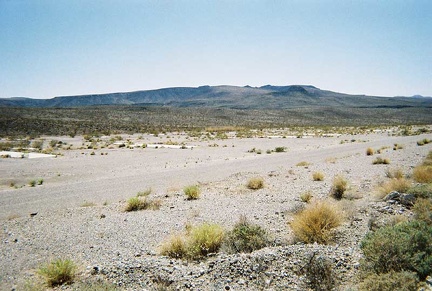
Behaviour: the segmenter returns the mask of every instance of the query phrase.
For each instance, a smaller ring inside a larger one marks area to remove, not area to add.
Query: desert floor
[[[259,138],[232,138],[216,140],[192,139],[182,134],[170,134],[157,137],[149,135],[123,135],[123,141],[151,144],[173,142],[197,147],[192,149],[156,148],[132,148],[113,146],[100,149],[75,149],[83,143],[82,137],[44,137],[48,140],[55,138],[73,146],[71,150],[56,150],[60,155],[55,158],[25,159],[0,158],[0,220],[2,227],[0,253],[0,290],[9,290],[21,286],[23,280],[33,277],[35,268],[50,259],[61,257],[73,258],[81,267],[83,276],[90,276],[89,271],[95,266],[104,271],[98,274],[121,287],[132,290],[151,289],[155,286],[149,278],[156,275],[169,278],[171,284],[179,289],[216,290],[230,286],[231,290],[259,289],[259,284],[253,282],[253,277],[229,274],[225,277],[210,274],[208,262],[183,262],[158,256],[158,247],[170,234],[182,232],[187,224],[197,225],[204,222],[218,223],[228,230],[243,215],[265,228],[273,239],[275,247],[268,247],[265,255],[290,250],[292,234],[288,223],[296,211],[306,204],[300,200],[300,194],[310,190],[315,199],[327,199],[335,175],[343,175],[349,182],[348,200],[332,201],[344,211],[346,218],[333,244],[322,252],[349,257],[338,272],[341,286],[355,285],[357,268],[361,258],[359,243],[368,230],[368,220],[375,215],[384,221],[394,214],[411,215],[410,211],[395,205],[389,212],[380,211],[387,205],[376,200],[374,193],[376,186],[386,179],[385,170],[399,168],[408,174],[432,149],[431,145],[417,146],[416,141],[425,138],[432,139],[432,134],[409,136],[392,136],[391,131],[365,134],[322,137],[286,138],[279,136],[266,136]],[[127,199],[151,187],[150,199],[161,199],[161,209],[132,212],[124,212]],[[290,279],[284,279],[276,270],[273,279],[264,279],[265,289],[301,289],[301,276],[292,274]],[[199,200],[188,201],[182,191],[183,187],[197,183],[203,191]],[[265,188],[251,191],[245,185],[249,179],[258,176],[265,180]],[[376,156],[391,159],[390,165],[371,165]],[[385,147],[380,155],[366,156],[367,147],[378,149]],[[312,172],[321,171],[325,177],[324,181],[312,181]],[[285,152],[267,154],[266,150],[273,150],[277,147],[287,147]],[[42,179],[44,184],[30,187],[28,181]],[[218,258],[209,258],[220,262],[231,259],[221,253]],[[395,143],[403,145],[402,149],[392,150]],[[296,166],[301,161],[308,162],[309,166]],[[249,151],[254,148],[261,150],[261,154]],[[308,250],[308,246],[291,246]]]

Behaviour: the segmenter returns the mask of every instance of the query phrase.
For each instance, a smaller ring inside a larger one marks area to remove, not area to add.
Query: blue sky
[[[178,0],[174,1],[154,0],[0,0],[0,97],[23,96],[37,98],[49,98],[57,96],[130,91],[180,86],[220,85],[259,86],[270,84],[276,85],[309,84],[325,89],[347,93],[387,96],[420,94],[432,97],[432,0],[391,0],[387,1],[367,0],[315,0],[272,1],[256,0]]]

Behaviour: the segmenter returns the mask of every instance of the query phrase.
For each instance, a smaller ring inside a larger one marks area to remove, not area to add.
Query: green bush
[[[153,200],[148,199],[145,197],[131,197],[127,202],[127,204],[125,210],[126,212],[142,210],[148,209],[157,210],[159,209],[161,205],[161,201],[159,199]]]
[[[333,290],[335,283],[335,278],[330,260],[322,256],[317,256],[314,252],[307,260],[304,270],[307,285],[313,290],[318,291],[324,291]]]
[[[411,187],[407,190],[407,193],[412,194],[417,198],[432,198],[432,183],[428,183],[430,184],[421,184]]]
[[[411,221],[409,222],[401,223],[394,226],[387,226],[379,229],[375,232],[368,233],[361,244],[365,259],[365,268],[378,274],[385,273],[392,271],[411,271],[416,273],[422,281],[432,272],[432,239],[432,226],[422,221]]]
[[[268,245],[269,241],[267,232],[260,226],[250,223],[245,216],[241,216],[239,221],[235,225],[233,229],[227,233],[224,242],[224,248],[226,248],[229,253],[249,253],[259,249],[263,248]]]
[[[286,151],[286,147],[276,147],[275,150],[276,153],[285,152]]]
[[[74,277],[76,276],[76,272],[77,268],[73,261],[66,259],[64,260],[59,259],[52,261],[41,267],[36,272],[45,279],[45,283],[50,287],[56,286],[73,282]]]
[[[191,185],[193,186],[188,186],[183,189],[184,193],[187,197],[188,200],[194,200],[198,199],[201,193],[199,186],[195,185]]]
[[[383,291],[406,290],[406,291],[413,290],[417,290],[418,279],[415,273],[406,271],[398,272],[390,271],[389,273],[377,274],[372,273],[367,276],[359,285],[359,291]]]
[[[216,224],[206,223],[200,226],[192,228],[189,239],[188,244],[188,250],[189,256],[193,259],[197,259],[206,256],[211,253],[216,253],[222,245],[224,237],[224,231],[220,225]]]
[[[415,203],[413,209],[412,209],[414,213],[415,219],[423,221],[430,225],[432,225],[432,203],[431,199],[418,198]]]

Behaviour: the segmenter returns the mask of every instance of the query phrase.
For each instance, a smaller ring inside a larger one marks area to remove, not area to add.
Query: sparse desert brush
[[[286,151],[286,147],[276,147],[275,150],[276,154],[277,153],[285,152]]]
[[[430,184],[422,184],[416,185],[407,190],[407,193],[412,194],[417,198],[431,198],[432,200],[432,183],[428,183]]]
[[[394,271],[411,271],[416,272],[420,280],[424,280],[432,271],[432,244],[429,243],[432,241],[432,226],[423,221],[414,220],[398,224],[394,226],[386,226],[378,229],[374,232],[368,233],[361,243],[361,248],[364,255],[363,267],[367,270],[379,274]]]
[[[424,139],[423,139],[419,141],[417,141],[417,145],[420,146],[422,146],[430,143],[432,141],[426,138]]]
[[[249,180],[247,184],[247,188],[254,190],[256,190],[264,188],[264,182],[263,178],[259,177],[255,177],[250,179]]]
[[[201,193],[200,187],[196,185],[192,185],[190,186],[186,186],[183,190],[183,191],[186,196],[188,200],[195,200],[199,198]]]
[[[42,185],[44,181],[42,178],[40,179],[38,179],[37,182],[38,185]]]
[[[389,271],[391,272],[378,274],[372,273],[366,276],[363,280],[359,285],[359,291],[380,291],[409,290],[417,290],[418,278],[414,272],[402,271],[401,272]]]
[[[262,248],[268,245],[269,241],[268,234],[261,226],[253,224],[244,216],[241,216],[238,222],[234,226],[232,230],[227,233],[223,244],[225,249],[230,253],[249,253]]]
[[[402,169],[398,168],[394,169],[386,169],[385,174],[387,178],[392,178],[401,179],[405,177],[404,173],[403,173]]]
[[[371,163],[375,165],[378,164],[390,164],[390,160],[388,158],[384,158],[378,157]]]
[[[314,181],[323,181],[324,179],[324,174],[321,172],[315,172],[312,174],[313,180]]]
[[[57,259],[46,264],[40,267],[37,271],[38,274],[43,277],[46,284],[50,287],[54,287],[59,285],[72,283],[76,275],[77,267],[73,261],[68,259]]]
[[[309,203],[313,196],[311,191],[307,191],[300,194],[300,198],[302,202],[304,202]]]
[[[339,176],[334,177],[332,187],[330,191],[330,195],[334,198],[339,200],[343,198],[343,196],[348,189],[348,181],[341,175],[337,175]]]
[[[393,191],[396,191],[402,193],[406,193],[411,187],[412,183],[410,180],[403,178],[393,178],[381,184],[377,189],[378,198],[383,198],[388,194]]]
[[[395,143],[393,147],[393,150],[397,150],[402,149],[405,147],[401,144]]]
[[[96,206],[96,204],[92,202],[86,201],[79,206],[84,207],[92,207]]]
[[[205,224],[192,228],[190,235],[188,239],[188,250],[189,256],[193,259],[197,259],[206,256],[211,253],[216,253],[220,248],[223,242],[224,236],[224,230],[220,225],[216,224],[204,223]]]
[[[421,183],[432,183],[432,166],[425,166],[421,165],[416,167],[415,167],[413,171],[413,179],[418,182]]]
[[[142,210],[148,209],[157,210],[160,208],[161,204],[161,200],[159,199],[152,200],[147,198],[148,197],[131,197],[127,202],[127,204],[125,210],[126,212]]]
[[[366,149],[366,155],[369,156],[373,155],[374,153],[374,152],[373,148],[370,147]]]
[[[295,238],[299,241],[307,243],[312,243],[316,242],[322,244],[328,243],[333,237],[333,229],[337,227],[342,223],[343,219],[342,213],[333,205],[325,201],[320,201],[312,204],[299,213],[295,215],[293,220],[290,225],[294,233]]]
[[[418,198],[415,203],[413,208],[414,216],[415,214],[415,219],[420,220],[425,222],[429,225],[432,225],[432,203],[431,199]]]
[[[306,167],[310,165],[310,163],[305,161],[302,161],[298,163],[297,162],[296,166],[301,167]]]
[[[172,235],[174,236],[169,237],[166,242],[163,243],[160,249],[160,254],[166,256],[168,256],[172,258],[178,258],[178,259],[186,257],[187,253],[187,249],[186,242],[184,236],[180,235]]]
[[[321,291],[333,290],[335,283],[335,277],[333,273],[333,269],[331,261],[327,258],[314,253],[308,256],[305,263],[305,267],[303,271],[305,275],[307,284],[312,290]]]
[[[29,182],[29,186],[31,187],[35,187],[36,185],[36,180],[32,180]]]

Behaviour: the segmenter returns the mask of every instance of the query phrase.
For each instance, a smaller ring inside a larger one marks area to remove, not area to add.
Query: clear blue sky
[[[50,98],[56,96],[129,91],[179,86],[221,85],[260,86],[268,84],[278,85],[309,84],[325,89],[348,93],[388,96],[417,94],[432,96],[432,0],[426,0],[315,0],[275,1],[253,0],[177,0],[173,1],[153,0],[0,0],[0,97],[23,96],[37,98]]]

